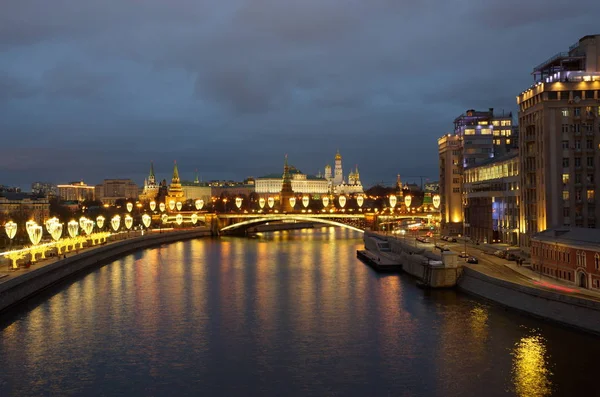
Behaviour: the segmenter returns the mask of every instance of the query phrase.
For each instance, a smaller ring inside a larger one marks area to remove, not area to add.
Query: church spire
[[[176,161],[174,161],[174,168],[173,172],[172,183],[180,183],[179,173],[178,171],[178,167]]]
[[[154,179],[155,177],[154,169],[153,165],[153,161],[151,161],[151,165],[150,170],[149,177]]]

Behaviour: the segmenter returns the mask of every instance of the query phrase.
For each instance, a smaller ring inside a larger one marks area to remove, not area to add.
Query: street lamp
[[[68,232],[71,238],[75,238],[78,234],[79,228],[79,224],[77,221],[73,220],[72,220],[68,222]]]
[[[154,212],[156,208],[156,203],[155,201],[151,201],[149,204],[151,211]]]
[[[105,218],[101,215],[96,218],[96,225],[97,225],[99,230],[100,230],[104,227]]]

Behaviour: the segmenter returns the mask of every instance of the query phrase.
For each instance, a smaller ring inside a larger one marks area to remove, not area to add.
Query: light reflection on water
[[[315,230],[263,234],[251,239],[235,238],[205,239],[162,246],[127,256],[35,299],[27,305],[1,319],[0,346],[0,395],[76,394],[81,395],[198,395],[350,395],[365,396],[394,395],[411,396],[582,395],[594,386],[594,365],[576,365],[594,361],[600,352],[596,339],[499,309],[449,290],[427,292],[416,287],[413,279],[405,275],[379,275],[356,259],[356,250],[363,247],[358,233],[323,227]]]

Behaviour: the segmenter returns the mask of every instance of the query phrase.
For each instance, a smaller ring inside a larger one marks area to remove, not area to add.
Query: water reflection
[[[516,344],[513,353],[513,381],[517,395],[525,397],[542,397],[551,395],[552,390],[550,378],[551,374],[548,368],[545,340],[539,335],[525,336]]]

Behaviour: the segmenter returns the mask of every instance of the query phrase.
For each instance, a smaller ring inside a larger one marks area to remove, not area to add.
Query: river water
[[[281,232],[249,238],[200,239],[163,246],[132,254],[48,291],[0,317],[0,396],[57,395],[122,395],[131,396],[162,395],[251,396],[501,396],[600,395],[598,380],[600,349],[599,338],[526,317],[454,291],[423,291],[406,274],[380,275],[356,259],[356,250],[363,247],[360,233],[334,228],[320,228],[312,230]]]

